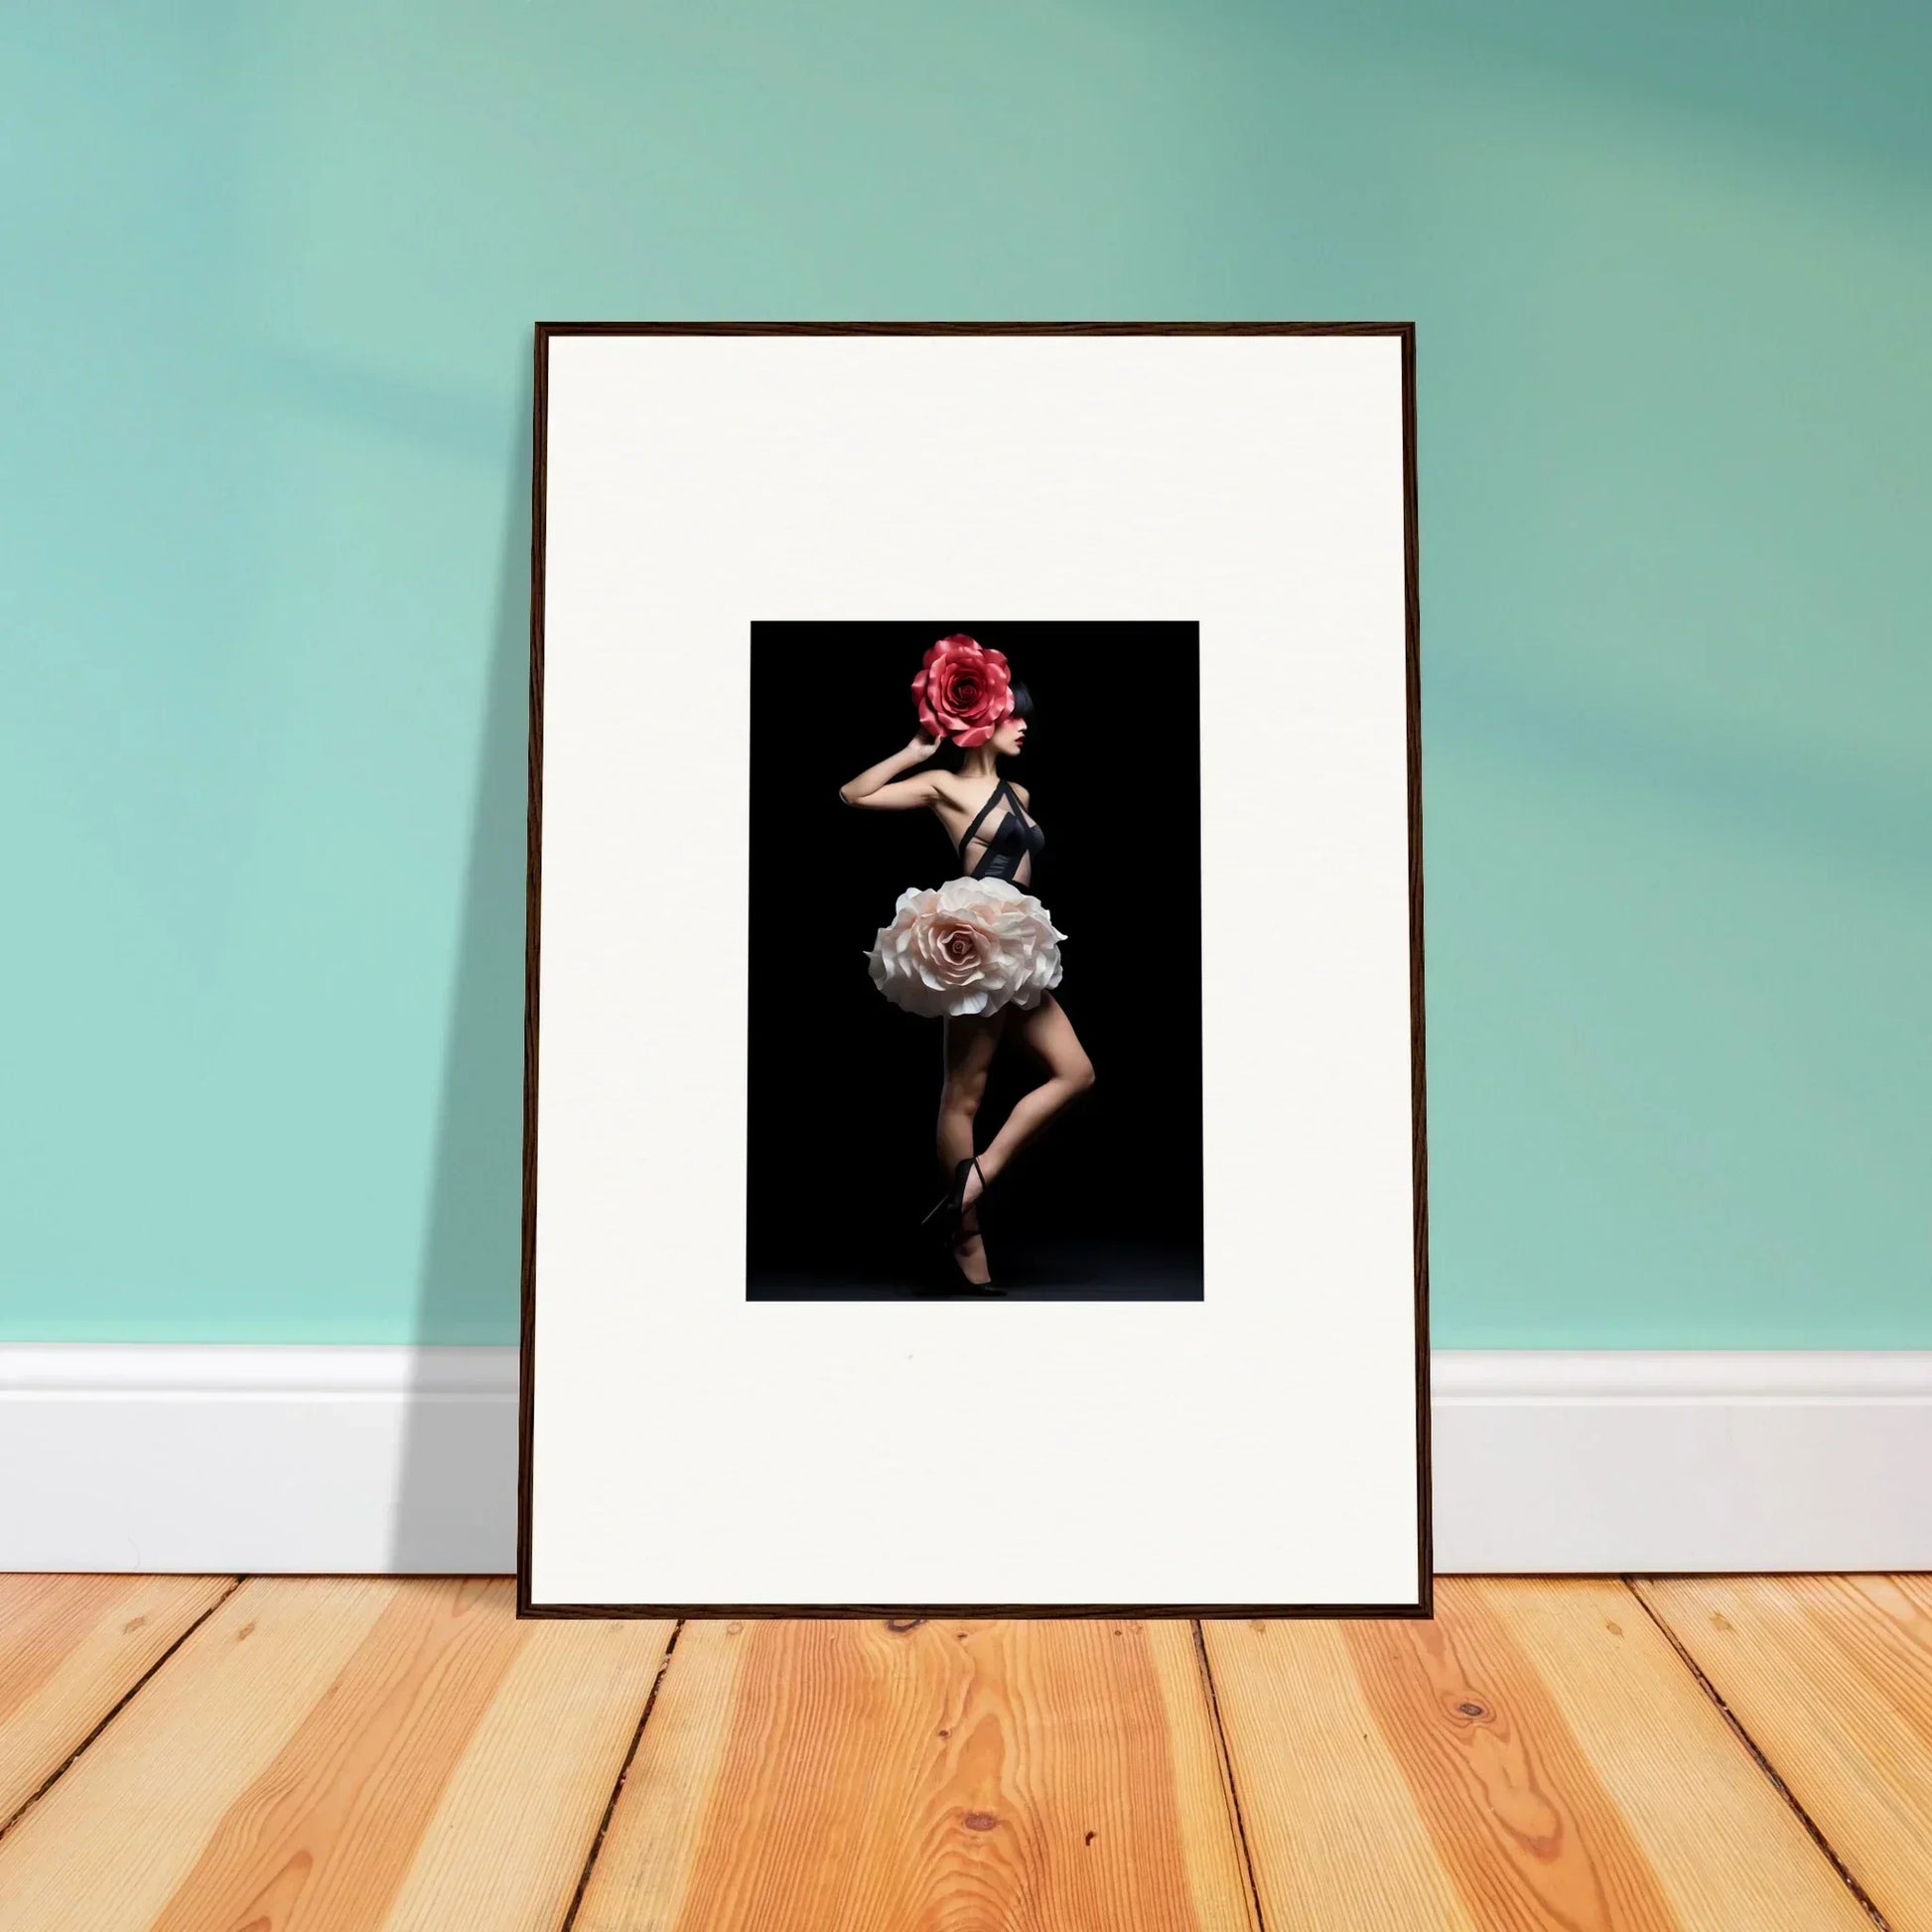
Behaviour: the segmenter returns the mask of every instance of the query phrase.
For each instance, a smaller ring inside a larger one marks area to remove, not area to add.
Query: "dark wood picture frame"
[[[517,1535],[517,1616],[570,1619],[751,1617],[1043,1617],[1429,1618],[1433,1615],[1416,347],[1414,322],[543,322],[535,327],[533,419]],[[581,336],[1300,336],[1397,338],[1401,350],[1418,1592],[1414,1603],[621,1604],[534,1602],[531,1588],[548,348],[552,339]]]

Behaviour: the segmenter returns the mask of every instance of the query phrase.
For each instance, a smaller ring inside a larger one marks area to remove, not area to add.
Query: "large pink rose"
[[[1029,1011],[1061,981],[1060,933],[1038,899],[1001,879],[957,878],[934,890],[909,889],[899,896],[891,924],[879,930],[868,958],[872,981],[893,1004],[925,1017],[961,1017],[989,1014],[1009,1005]]]
[[[920,727],[929,734],[969,749],[986,743],[1014,707],[1008,661],[1001,651],[984,647],[966,633],[952,633],[931,645],[912,684]]]

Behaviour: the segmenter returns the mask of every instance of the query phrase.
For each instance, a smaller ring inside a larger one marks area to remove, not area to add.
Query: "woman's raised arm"
[[[901,782],[894,782],[900,773],[929,759],[937,748],[937,741],[919,732],[905,747],[868,768],[840,788],[840,799],[847,804],[874,809],[902,809],[932,804],[938,796],[935,773],[921,773]]]

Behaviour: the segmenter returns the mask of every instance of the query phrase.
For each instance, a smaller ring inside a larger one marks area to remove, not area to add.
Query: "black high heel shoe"
[[[968,1173],[978,1173],[981,1180],[981,1194],[972,1205],[977,1208],[990,1184],[979,1166],[976,1156],[969,1156],[956,1163],[952,1184],[920,1221],[923,1226],[947,1210],[945,1221],[941,1222],[940,1231],[949,1247],[956,1244],[967,1207],[964,1196]]]
[[[921,1226],[943,1215],[940,1225],[944,1263],[952,1295],[1000,1298],[1006,1293],[989,1282],[976,1282],[966,1276],[956,1253],[961,1236],[979,1232],[977,1226],[968,1230],[963,1224],[968,1211],[976,1213],[990,1184],[974,1157],[966,1157],[956,1165],[952,1185],[922,1218]],[[963,1200],[968,1173],[980,1173],[981,1194],[969,1205]]]

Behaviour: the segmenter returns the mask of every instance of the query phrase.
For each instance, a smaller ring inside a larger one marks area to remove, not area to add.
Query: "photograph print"
[[[518,1575],[523,1615],[1427,1615],[1431,1593],[1415,331],[1407,324],[586,323],[540,326],[534,360]]]
[[[923,1298],[1182,1301],[1202,1299],[1198,627],[1186,622],[963,621],[755,623],[751,629],[750,945],[746,1292],[751,1301]],[[814,692],[823,724],[800,730],[800,681]]]

